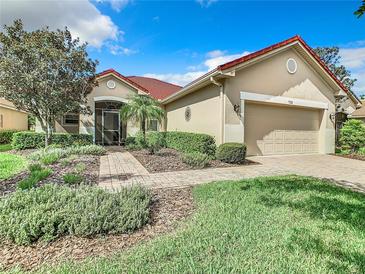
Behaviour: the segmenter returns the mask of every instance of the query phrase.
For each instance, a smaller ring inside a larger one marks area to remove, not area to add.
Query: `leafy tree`
[[[365,0],[362,0],[362,3],[358,10],[353,13],[359,18],[365,13]]]
[[[346,121],[343,126],[340,132],[341,136],[340,137],[340,141],[343,147],[351,149],[353,153],[357,152],[360,148],[365,147],[365,125],[362,121],[354,119],[349,119],[351,120]]]
[[[128,104],[123,105],[120,111],[120,115],[122,120],[134,120],[140,123],[140,128],[143,134],[143,138],[146,139],[146,125],[147,121],[154,120],[158,120],[160,123],[164,116],[164,111],[156,100],[147,95],[135,94],[131,99]]]
[[[342,65],[340,63],[341,56],[339,54],[339,47],[318,47],[314,49],[315,52],[334,74],[343,84],[347,89],[351,90],[357,80],[358,79],[351,78],[351,74],[349,70],[348,70]]]
[[[55,120],[67,112],[90,113],[89,109],[86,105],[88,95],[96,84],[95,73],[97,62],[90,59],[86,51],[86,43],[80,44],[79,38],[73,40],[68,29],[54,31],[50,31],[48,27],[30,32],[25,31],[21,20],[15,20],[12,26],[4,26],[4,31],[0,35],[0,96],[14,103],[17,108],[25,111],[37,118],[46,136],[45,142],[47,146],[51,141]]]

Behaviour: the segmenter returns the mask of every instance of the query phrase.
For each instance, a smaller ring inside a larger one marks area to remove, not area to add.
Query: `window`
[[[3,114],[0,114],[0,128],[3,128]]]
[[[65,125],[78,125],[79,123],[79,115],[77,114],[65,114],[63,117],[62,124]]]
[[[158,131],[158,121],[156,120],[150,120],[148,123],[148,125],[147,130],[150,131]]]

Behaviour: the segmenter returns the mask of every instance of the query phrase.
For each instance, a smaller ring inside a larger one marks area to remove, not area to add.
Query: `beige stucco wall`
[[[17,110],[12,103],[2,98],[0,98],[0,130],[6,130],[10,129],[21,130],[28,130],[28,114],[24,112],[20,111]]]
[[[226,80],[225,91],[225,121],[226,125],[233,125],[244,124],[244,118],[234,112],[233,109],[234,104],[241,104],[240,99],[240,92],[242,91],[277,96],[281,96],[323,102],[329,104],[328,110],[322,112],[321,121],[319,131],[319,152],[324,153],[329,153],[334,151],[335,126],[329,117],[329,113],[335,113],[335,92],[313,68],[307,64],[301,56],[294,49],[288,49],[274,56],[244,69],[236,73],[236,77]],[[286,63],[289,58],[294,58],[298,65],[296,73],[290,74],[286,68]],[[231,133],[225,132],[225,139]],[[231,135],[229,139],[234,139]],[[251,129],[245,128],[246,131]],[[298,123],[302,123],[299,119]]]
[[[10,129],[21,130],[28,130],[28,116],[26,113],[11,109],[0,106],[0,130],[6,130]]]
[[[128,101],[129,97],[138,91],[132,88],[131,87],[112,75],[99,79],[99,85],[93,89],[93,90],[88,96],[88,104],[93,114],[91,115],[80,115],[80,120],[79,129],[80,133],[85,133],[94,134],[94,127],[95,119],[94,115],[95,107],[95,102],[94,98],[104,96],[108,101],[112,97],[117,100],[123,100],[126,102]],[[106,84],[108,80],[113,79],[116,83],[116,87],[113,89],[108,88]],[[127,130],[128,132],[128,125]]]
[[[209,85],[196,92],[187,95],[165,106],[167,119],[167,123],[166,127],[168,131],[180,131],[202,133],[208,134],[215,137],[216,142],[220,139],[220,120],[221,122],[220,111],[219,87],[214,85]],[[188,121],[185,120],[185,111],[186,107],[190,107],[191,111],[191,119]]]
[[[236,75],[220,81],[224,84],[224,134],[223,138],[224,142],[244,142],[244,133],[251,128],[244,128],[244,105],[241,109],[243,113],[235,113],[234,105],[241,106],[240,92],[247,92],[295,98],[328,103],[328,109],[313,113],[318,113],[318,141],[320,153],[329,153],[334,152],[335,136],[334,122],[330,118],[330,114],[335,112],[335,94],[338,90],[333,90],[320,74],[303,59],[294,49],[288,49],[247,67],[236,71]],[[207,133],[214,136],[220,145],[220,106],[219,87],[211,85],[208,87],[202,88],[176,100],[166,105],[167,117],[167,130],[176,130]],[[298,65],[296,73],[291,74],[287,71],[286,63],[289,58],[294,58]],[[192,110],[192,119],[189,123],[185,121],[184,114],[186,106],[190,106]],[[298,128],[306,128],[305,121],[298,120]],[[254,127],[266,127],[259,124]],[[353,101],[348,105],[354,107]],[[270,122],[269,115],[266,121]]]

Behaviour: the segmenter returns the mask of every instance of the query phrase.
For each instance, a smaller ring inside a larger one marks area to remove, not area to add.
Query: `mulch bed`
[[[165,172],[186,170],[199,169],[190,166],[181,161],[181,153],[173,149],[165,148],[159,151],[158,153],[153,155],[149,154],[148,150],[133,150],[129,151],[147,170],[151,173]],[[244,165],[257,164],[257,163],[246,159],[245,162],[239,165],[237,164],[231,164],[222,162],[218,160],[211,160],[207,168],[211,168],[234,167]]]
[[[130,234],[114,235],[108,235],[92,238],[83,238],[72,236],[68,236],[60,238],[48,244],[42,243],[37,243],[30,246],[19,246],[0,239],[0,265],[3,265],[4,270],[7,270],[18,265],[25,270],[35,270],[45,263],[52,265],[56,264],[63,260],[82,260],[87,257],[104,256],[109,256],[116,252],[124,250],[139,243],[153,238],[160,234],[165,233],[174,229],[177,222],[189,216],[194,211],[191,189],[190,187],[179,189],[161,189],[153,191],[153,201],[151,207],[151,218],[149,223],[141,229]]]
[[[37,184],[38,187],[47,183],[52,183],[63,184],[63,174],[70,172],[74,172],[75,166],[79,163],[84,163],[86,167],[85,171],[83,173],[84,180],[84,184],[93,185],[97,184],[99,179],[98,176],[99,172],[100,156],[85,155],[81,155],[83,156],[78,156],[71,160],[67,166],[64,166],[60,163],[56,163],[52,165],[46,166],[53,170],[53,173],[49,177],[42,181]],[[29,175],[29,171],[24,171],[8,179],[0,181],[0,196],[8,194],[15,191],[17,182],[25,178]]]
[[[365,155],[353,154],[333,154],[333,155],[345,158],[348,158],[358,160],[365,161]]]

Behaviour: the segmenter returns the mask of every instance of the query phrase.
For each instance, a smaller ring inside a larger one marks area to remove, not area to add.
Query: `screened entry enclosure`
[[[126,123],[120,120],[119,110],[124,103],[108,101],[103,102],[95,102],[95,143],[102,145],[120,145],[124,140],[126,136]]]

